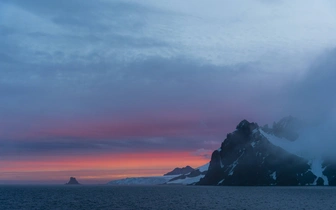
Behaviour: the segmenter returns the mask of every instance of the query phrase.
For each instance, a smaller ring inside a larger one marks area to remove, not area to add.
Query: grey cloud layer
[[[129,1],[80,1],[72,0],[55,2],[35,1],[4,1],[2,5],[0,24],[4,30],[2,40],[15,48],[12,53],[6,52],[8,56],[14,55],[21,60],[28,62],[69,62],[77,60],[83,63],[98,62],[114,60],[129,61],[155,56],[169,58],[183,55],[216,64],[236,64],[242,62],[252,62],[259,61],[268,55],[268,62],[281,63],[292,59],[287,67],[295,65],[299,68],[302,64],[293,57],[300,58],[303,62],[310,58],[311,54],[315,54],[336,41],[336,18],[333,12],[336,7],[331,0],[304,2],[300,0],[293,2],[287,0],[270,4],[264,1],[250,1],[244,0],[242,4],[230,1],[223,1],[213,0],[206,3],[199,0],[195,2],[187,1],[181,2],[153,1],[149,0],[141,2]],[[311,13],[316,16],[307,16]]]
[[[334,80],[335,76],[335,51],[329,51],[312,63],[308,60],[328,48],[335,48],[336,32],[335,4],[328,0],[318,1],[245,1],[244,7],[229,1],[194,2],[186,1],[180,4],[176,1],[146,1],[141,3],[132,1],[81,1],[77,0],[47,1],[40,0],[22,1],[3,0],[0,4],[0,142],[6,142],[17,133],[28,133],[37,128],[49,128],[56,125],[43,124],[50,119],[65,120],[110,118],[116,120],[137,118],[151,112],[161,121],[166,119],[159,114],[167,111],[180,113],[192,111],[199,114],[199,121],[209,126],[225,125],[223,133],[231,131],[242,118],[265,123],[289,114],[317,118],[335,113]],[[8,144],[4,148],[21,148],[25,151],[63,150],[63,147],[74,148],[77,144],[63,143],[52,139],[49,146],[38,141],[20,145]],[[160,145],[154,148],[175,148],[174,138],[169,145]],[[200,140],[195,147],[208,149]],[[91,147],[95,144],[89,141],[82,147]],[[180,143],[180,147],[190,147],[189,143]],[[303,73],[303,77],[297,78],[298,72]],[[310,16],[310,11],[318,15]],[[152,144],[143,144],[151,148]]]
[[[279,92],[279,100],[273,99],[280,102],[286,112],[292,113],[301,118],[314,122],[320,122],[332,118],[336,119],[335,116],[336,99],[334,91],[336,89],[336,85],[334,81],[336,77],[336,64],[335,60],[336,54],[336,49],[328,50],[316,58],[305,73],[295,78],[292,78],[287,84],[283,91]]]
[[[63,1],[55,3],[40,1],[5,1],[2,5],[2,15],[0,24],[4,29],[1,37],[4,43],[4,48],[2,48],[7,57],[14,56],[25,62],[32,63],[45,63],[72,62],[76,60],[84,63],[99,62],[103,62],[107,60],[139,57],[139,54],[154,52],[171,48],[163,39],[148,36],[146,29],[148,16],[152,17],[157,15],[158,11],[153,11],[149,8],[138,4],[121,1],[103,2],[105,1]],[[8,47],[6,43],[11,43]],[[5,49],[10,48],[15,50]]]
[[[75,138],[51,138],[43,140],[35,140],[19,142],[4,141],[0,141],[0,160],[39,159],[44,156],[56,157],[71,156],[93,155],[100,154],[98,155],[131,153],[149,153],[154,151],[161,152],[168,152],[191,151],[190,155],[201,156],[205,156],[205,152],[209,152],[212,148],[206,145],[204,140],[200,138],[168,138],[162,137],[160,138],[133,139],[111,140],[106,140]],[[202,149],[198,149],[206,147],[209,150]],[[216,147],[220,142],[218,140]]]

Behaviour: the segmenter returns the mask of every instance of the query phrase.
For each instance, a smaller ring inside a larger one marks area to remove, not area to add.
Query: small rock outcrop
[[[75,177],[70,177],[70,179],[68,183],[65,184],[67,185],[80,185],[80,184],[76,179]]]

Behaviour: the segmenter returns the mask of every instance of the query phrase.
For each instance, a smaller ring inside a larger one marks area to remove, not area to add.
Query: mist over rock
[[[302,122],[298,119],[291,116],[290,116],[282,118],[278,123],[274,122],[271,128],[266,125],[261,129],[266,132],[272,134],[280,138],[283,138],[290,141],[294,141],[298,139],[299,135],[298,131],[304,126]]]
[[[67,185],[80,185],[80,184],[76,179],[75,177],[70,177],[70,179],[68,183],[65,184]]]
[[[292,117],[285,117],[271,127],[265,126],[260,128],[257,123],[251,123],[246,120],[241,121],[237,126],[234,132],[227,134],[226,138],[222,143],[220,148],[212,153],[209,167],[207,172],[203,178],[196,185],[219,185],[256,186],[277,185],[282,186],[315,185],[336,185],[336,164],[331,160],[324,160],[319,157],[309,158],[296,154],[296,150],[292,150],[291,146],[299,137],[300,124],[298,120]]]
[[[182,175],[187,174],[195,170],[195,169],[189,166],[185,166],[187,167],[180,168],[178,167],[169,172],[165,174],[164,175],[164,176],[171,175]]]

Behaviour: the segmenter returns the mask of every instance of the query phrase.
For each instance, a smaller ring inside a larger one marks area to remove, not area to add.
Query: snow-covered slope
[[[108,183],[110,185],[157,185],[164,184],[168,181],[177,176],[154,176],[152,177],[137,177],[114,180]]]
[[[209,163],[206,164],[201,166],[197,168],[193,171],[184,175],[183,174],[175,175],[154,176],[152,177],[137,177],[114,180],[106,184],[113,185],[151,185],[170,184],[174,184],[187,185],[195,183],[199,181],[205,174],[208,169],[209,165]]]
[[[206,164],[195,169],[201,170],[199,171],[201,172],[206,172],[207,171],[209,167],[209,163]]]

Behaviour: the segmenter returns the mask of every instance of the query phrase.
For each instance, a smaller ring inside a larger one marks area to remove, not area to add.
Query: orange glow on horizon
[[[2,172],[0,175],[0,180],[42,180],[46,181],[51,180],[61,180],[66,181],[71,176],[76,176],[82,179],[90,182],[90,180],[99,183],[105,183],[106,181],[120,178],[144,176],[157,176],[167,172],[177,167],[182,167],[189,165],[193,167],[197,167],[203,165],[209,161],[203,157],[193,155],[189,152],[158,152],[154,153],[129,153],[104,155],[84,156],[48,157],[37,160],[0,160],[0,165]]]

